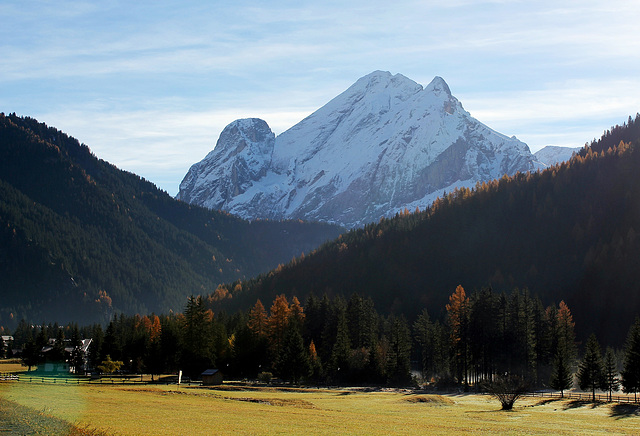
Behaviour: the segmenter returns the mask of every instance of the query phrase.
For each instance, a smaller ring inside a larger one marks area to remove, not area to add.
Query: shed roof
[[[219,370],[217,369],[207,369],[200,375],[203,376],[208,376],[213,375],[219,372]]]

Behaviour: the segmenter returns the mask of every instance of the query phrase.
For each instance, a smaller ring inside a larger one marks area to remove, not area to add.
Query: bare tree
[[[484,390],[500,401],[503,410],[512,410],[514,403],[528,391],[528,386],[521,377],[514,375],[505,375],[503,376],[496,376],[492,382],[489,382],[484,385]]]

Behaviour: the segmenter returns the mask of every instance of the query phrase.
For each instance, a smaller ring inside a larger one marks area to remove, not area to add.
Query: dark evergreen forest
[[[221,212],[191,206],[175,200],[151,183],[95,157],[87,146],[57,130],[30,118],[0,114],[0,326],[12,328],[22,319],[88,323],[109,321],[113,313],[140,313],[181,311],[188,295],[214,293],[219,283],[254,276],[338,236],[341,230],[335,226],[297,222],[245,221]]]
[[[583,342],[592,331],[608,344],[621,347],[628,327],[640,312],[640,270],[636,267],[640,254],[640,115],[626,123],[607,131],[600,140],[594,141],[570,161],[536,173],[519,174],[450,193],[424,211],[408,212],[349,232],[305,256],[241,284],[228,284],[228,288],[242,291],[213,305],[212,310],[245,308],[258,298],[268,302],[281,293],[305,299],[310,293],[348,296],[355,292],[370,297],[382,312],[415,320],[424,307],[441,320],[448,295],[459,284],[472,291],[487,287],[496,292],[507,292],[515,288],[528,289],[547,305],[562,298],[572,308],[578,327],[578,339]]]
[[[314,384],[411,386],[417,383],[446,390],[456,387],[483,391],[488,384],[506,375],[528,389],[549,388],[562,391],[572,388],[574,372],[582,389],[615,391],[620,382],[626,392],[639,392],[640,319],[630,329],[624,353],[608,348],[604,360],[597,337],[593,334],[579,357],[572,312],[564,301],[544,307],[539,299],[522,289],[500,294],[485,288],[468,296],[461,285],[448,298],[443,321],[433,320],[425,308],[412,324],[403,316],[379,314],[371,298],[353,294],[347,299],[309,296],[304,307],[295,296],[290,301],[283,295],[277,295],[267,310],[259,299],[250,309],[231,314],[214,314],[203,297],[189,297],[183,314],[115,316],[104,331],[100,324],[81,328],[74,324],[63,327],[48,325],[35,326],[22,321],[15,331],[13,348],[21,348],[24,363],[30,366],[67,359],[77,374],[86,371],[94,373],[114,362],[126,373],[176,374],[182,370],[188,377],[197,379],[206,368],[219,368],[227,379],[272,381],[274,376],[284,382]],[[88,351],[89,366],[85,366],[79,342],[84,336],[93,339]],[[74,348],[66,357],[62,343]],[[48,347],[50,338],[55,338],[54,348]]]

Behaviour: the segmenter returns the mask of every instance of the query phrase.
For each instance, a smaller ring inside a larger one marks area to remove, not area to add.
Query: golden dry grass
[[[27,371],[28,368],[22,365],[20,359],[0,359],[0,373],[19,373]]]
[[[433,395],[393,391],[255,388],[226,384],[222,388],[210,389],[193,387],[157,386],[44,385],[20,382],[0,384],[0,396],[80,426],[93,428],[113,434],[172,434],[309,434],[451,434],[472,433],[476,434],[553,435],[587,434],[630,435],[640,433],[639,407],[604,404],[594,405],[577,401],[528,398],[518,401],[513,411],[501,411],[498,401],[482,395]]]

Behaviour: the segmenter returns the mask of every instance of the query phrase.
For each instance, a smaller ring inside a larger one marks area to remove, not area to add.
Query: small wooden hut
[[[201,374],[202,384],[206,386],[209,385],[218,385],[222,384],[223,380],[223,376],[221,372],[217,369],[207,369]]]

